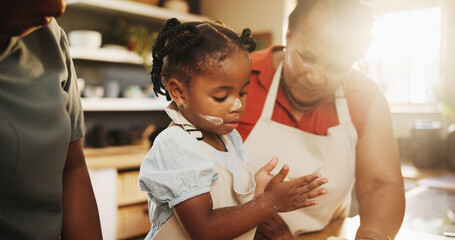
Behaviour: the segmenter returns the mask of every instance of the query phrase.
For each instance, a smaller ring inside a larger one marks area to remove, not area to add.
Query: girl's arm
[[[174,211],[180,223],[192,239],[232,239],[241,235],[252,229],[277,212],[285,212],[317,204],[316,200],[307,200],[326,193],[326,189],[315,189],[328,181],[324,178],[319,178],[320,174],[313,174],[287,181],[283,181],[289,171],[289,167],[286,164],[282,169],[270,182],[267,186],[264,193],[258,196],[253,200],[241,205],[237,206],[213,209],[212,199],[209,192],[187,200],[175,206]]]

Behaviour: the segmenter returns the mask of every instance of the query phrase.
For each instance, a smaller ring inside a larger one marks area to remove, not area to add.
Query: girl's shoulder
[[[143,162],[151,165],[158,170],[163,170],[191,168],[198,165],[213,165],[212,161],[206,156],[198,140],[179,126],[170,126],[158,134],[153,143],[151,148]]]
[[[152,148],[156,145],[168,145],[172,144],[183,145],[191,145],[198,144],[198,142],[196,138],[195,138],[179,126],[170,126],[165,129],[159,133],[152,144]]]

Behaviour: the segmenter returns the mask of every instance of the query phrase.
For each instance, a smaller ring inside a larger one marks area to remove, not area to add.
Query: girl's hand
[[[274,202],[274,206],[278,212],[286,212],[295,210],[300,208],[312,206],[318,203],[316,200],[309,200],[327,193],[326,188],[316,189],[320,186],[328,182],[328,178],[320,178],[320,173],[315,173],[297,178],[287,181],[283,181],[286,177],[289,171],[289,165],[284,165],[280,172],[270,180],[265,189],[265,194],[269,194]]]
[[[258,171],[254,176],[256,185],[255,193],[255,197],[258,196],[263,193],[266,187],[269,182],[273,177],[273,175],[269,173],[275,168],[278,162],[278,158],[274,157],[267,163],[267,164],[260,169]]]

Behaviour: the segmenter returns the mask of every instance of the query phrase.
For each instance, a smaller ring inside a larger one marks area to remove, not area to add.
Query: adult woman
[[[350,204],[350,193],[355,180],[355,188],[358,201],[361,224],[357,232],[356,239],[387,239],[395,236],[400,227],[404,212],[404,191],[397,149],[393,138],[390,114],[387,103],[377,87],[368,79],[352,69],[353,63],[366,53],[370,38],[369,33],[372,21],[371,10],[356,0],[300,0],[289,18],[286,47],[275,46],[252,55],[252,71],[247,99],[247,108],[238,129],[244,140],[251,157],[251,167],[255,170],[273,156],[277,156],[282,164],[287,163],[290,167],[290,177],[295,177],[318,171],[330,180],[327,186],[328,194],[320,199],[318,206],[280,215],[294,235],[322,229],[334,218],[345,217]]]
[[[97,207],[85,162],[82,146],[82,138],[85,132],[82,109],[76,83],[76,75],[72,61],[69,55],[66,36],[54,18],[60,17],[65,10],[66,5],[64,0],[25,0],[21,1],[0,1],[0,8],[0,175],[0,239],[102,239]]]

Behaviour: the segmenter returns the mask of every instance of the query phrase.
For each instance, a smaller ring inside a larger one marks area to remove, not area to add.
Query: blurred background
[[[271,45],[284,44],[287,27],[287,17],[295,5],[295,0],[86,0],[68,0],[67,12],[58,21],[68,35],[71,54],[75,63],[88,132],[85,141],[87,160],[98,201],[103,225],[103,233],[106,239],[131,238],[144,235],[149,229],[146,198],[137,188],[138,168],[156,134],[170,122],[163,109],[167,104],[163,98],[157,97],[152,93],[149,75],[151,64],[150,48],[160,28],[166,19],[176,17],[181,21],[219,20],[238,32],[247,27],[251,29],[260,49]],[[374,10],[376,15],[372,31],[373,38],[367,56],[354,67],[364,72],[381,88],[390,105],[395,135],[399,147],[406,189],[413,189],[422,179],[446,177],[435,183],[454,188],[455,154],[455,118],[454,114],[455,98],[455,40],[455,0],[365,0]],[[454,208],[455,196],[444,194],[442,214],[446,217],[446,211]],[[429,216],[420,222],[425,226],[434,227],[434,216]],[[355,204],[351,215],[356,213]]]

